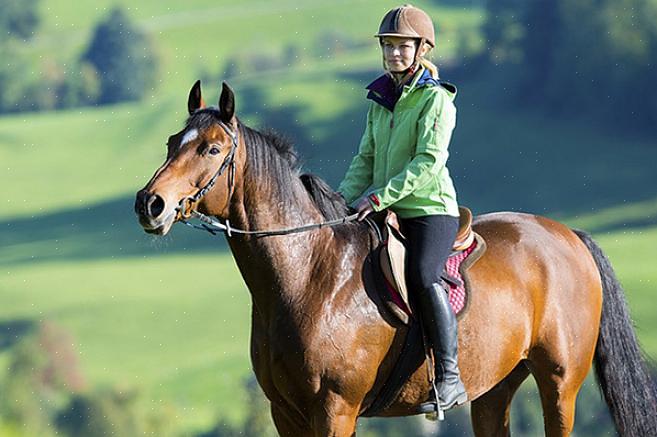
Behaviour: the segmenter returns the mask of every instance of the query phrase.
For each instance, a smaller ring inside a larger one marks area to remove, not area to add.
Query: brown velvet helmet
[[[433,23],[431,19],[425,11],[408,4],[390,10],[384,17],[380,25],[379,30],[375,37],[394,36],[420,39],[435,47],[435,33]]]

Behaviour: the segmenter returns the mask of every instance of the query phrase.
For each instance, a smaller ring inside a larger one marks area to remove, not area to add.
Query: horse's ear
[[[205,108],[205,104],[202,98],[201,91],[201,81],[197,80],[191,89],[189,94],[188,101],[188,110],[190,115],[194,113],[196,110],[200,109]]]
[[[233,118],[235,110],[234,95],[232,89],[228,86],[226,82],[222,82],[222,92],[219,101],[220,116],[222,121],[228,124]]]

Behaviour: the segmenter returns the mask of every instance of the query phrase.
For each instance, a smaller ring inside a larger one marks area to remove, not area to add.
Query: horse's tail
[[[625,299],[623,290],[614,272],[609,260],[600,248],[587,233],[575,229],[575,232],[588,248],[595,261],[601,276],[603,291],[603,298],[600,328],[595,354],[595,367],[597,380],[614,420],[618,433],[622,436],[657,436],[657,392],[648,370],[644,355],[638,343]]]

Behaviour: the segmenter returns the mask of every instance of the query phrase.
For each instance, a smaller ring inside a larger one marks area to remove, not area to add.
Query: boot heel
[[[462,392],[464,393],[461,393],[454,399],[448,404],[444,404],[439,407],[443,410],[448,410],[454,407],[456,407],[466,403],[468,400],[468,396],[466,392]]]
[[[468,401],[468,397],[467,393],[462,393],[456,400],[454,406],[458,406],[463,404],[467,402]]]

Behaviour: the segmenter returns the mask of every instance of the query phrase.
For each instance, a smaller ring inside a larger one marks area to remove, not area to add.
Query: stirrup
[[[418,414],[424,414],[426,419],[430,421],[444,421],[445,417],[444,414],[444,410],[440,409],[436,403],[427,402],[420,405],[418,409]]]
[[[426,419],[430,421],[441,421],[445,420],[444,411],[440,406],[437,389],[435,382],[432,381],[432,387],[430,397],[428,401],[421,404],[418,408],[418,414],[424,414]]]

